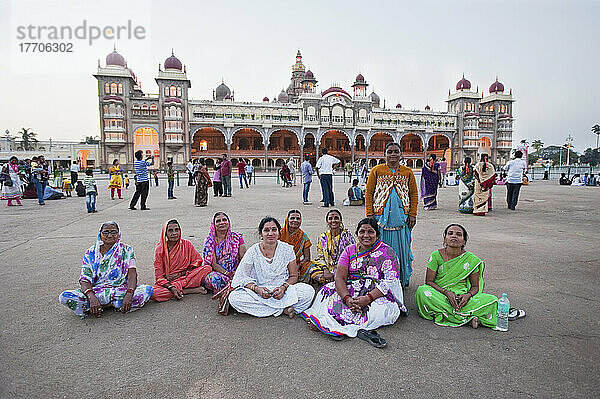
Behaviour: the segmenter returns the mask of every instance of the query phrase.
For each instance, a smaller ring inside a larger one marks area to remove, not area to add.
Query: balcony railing
[[[105,142],[113,142],[111,143],[118,142],[126,142],[126,135],[122,133],[106,133],[105,136]]]
[[[124,132],[125,130],[125,128],[124,127],[116,126],[108,126],[104,128],[105,133],[106,132]]]
[[[171,127],[169,127],[165,129],[165,133],[182,133],[183,131],[183,129],[178,127],[177,128]]]
[[[183,143],[184,141],[184,139],[183,134],[165,134],[165,143]]]

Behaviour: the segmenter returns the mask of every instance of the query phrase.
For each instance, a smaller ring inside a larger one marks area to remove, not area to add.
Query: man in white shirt
[[[524,171],[528,168],[526,162],[522,158],[523,154],[519,149],[515,153],[515,159],[508,162],[503,168],[508,174],[506,182],[507,190],[507,199],[508,209],[515,210],[518,201],[519,193],[523,180]]]
[[[188,174],[188,186],[192,186],[194,183],[194,166],[191,159],[189,161],[186,166],[186,167]]]
[[[322,148],[322,156],[317,160],[316,167],[317,176],[320,180],[323,196],[324,203],[323,207],[334,206],[333,183],[333,167],[341,162],[339,159],[328,154],[327,148]]]
[[[290,171],[291,178],[294,186],[296,185],[296,181],[295,164],[293,158],[290,158],[288,162],[287,161],[287,166]]]
[[[247,176],[248,184],[252,184],[252,181],[251,181],[254,168],[254,167],[251,163],[249,159],[245,167],[246,172]]]
[[[71,174],[71,184],[72,184],[74,188],[78,180],[78,173],[80,170],[80,168],[77,162],[78,161],[73,161],[73,162],[70,168]]]

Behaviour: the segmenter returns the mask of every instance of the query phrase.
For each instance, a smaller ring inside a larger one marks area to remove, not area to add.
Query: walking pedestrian
[[[188,186],[192,186],[194,183],[194,169],[193,171],[194,165],[191,159],[190,159],[186,166],[186,168],[188,175]]]
[[[160,186],[159,185],[159,182],[158,171],[154,171],[154,178],[156,187]]]
[[[21,179],[19,175],[18,158],[15,156],[11,156],[8,163],[2,167],[2,191],[0,199],[7,200],[7,206],[18,206],[22,206],[21,199],[22,195],[21,186]],[[11,202],[16,201],[16,205]]]
[[[296,178],[295,163],[293,159],[294,158],[290,158],[288,162],[287,161],[287,166],[289,170],[290,176],[290,181],[292,181],[294,186],[296,185]]]
[[[308,205],[313,204],[309,200],[309,194],[310,188],[312,181],[312,176],[314,173],[312,166],[309,161],[310,158],[309,155],[305,155],[304,160],[300,167],[302,175],[303,189],[303,204]]]
[[[135,160],[134,162],[136,190],[130,203],[129,209],[134,210],[138,200],[141,196],[140,206],[141,204],[141,210],[149,210],[146,205],[146,201],[148,196],[149,184],[148,166],[154,165],[154,158],[150,155],[143,161],[143,150],[139,150],[135,152]]]
[[[231,197],[232,195],[231,177],[232,169],[232,162],[228,159],[227,154],[222,154],[222,159],[220,173],[223,186],[224,194],[225,197]]]
[[[254,168],[255,167],[251,164],[250,160],[247,160],[247,163],[245,168],[249,184],[252,184],[252,176]]]
[[[174,195],[173,191],[174,187],[175,179],[175,173],[173,169],[173,165],[172,161],[168,161],[170,162],[167,162],[167,169],[166,174],[167,172],[168,188],[168,199],[177,199]]]
[[[527,166],[526,162],[522,158],[523,154],[519,149],[515,153],[515,158],[507,162],[507,164],[502,168],[508,172],[507,183],[507,199],[508,209],[515,210],[518,200],[519,194],[523,181],[523,176]]]
[[[46,187],[48,183],[49,175],[48,166],[43,155],[39,155],[35,160],[35,156],[31,165],[32,181],[35,186],[38,198],[39,205],[45,205],[44,198],[45,187]]]
[[[85,188],[86,192],[86,204],[88,213],[96,213],[96,200],[98,191],[95,179],[93,177],[93,172],[91,169],[87,169],[85,174],[84,183]]]
[[[215,197],[219,196],[223,196],[223,188],[220,173],[221,163],[221,159],[217,159],[215,167],[214,166],[215,171],[213,175],[213,187],[214,195]]]
[[[444,156],[441,160],[439,163],[440,168],[439,169],[441,175],[441,179],[439,185],[443,189],[446,185],[446,179],[445,179],[447,171],[447,162]]]
[[[243,189],[243,182],[245,182],[246,188],[249,188],[248,183],[247,175],[246,172],[246,168],[247,164],[245,163],[243,159],[240,159],[238,163],[236,165],[238,170],[238,174],[240,186],[240,189]]]
[[[71,178],[71,182],[73,186],[75,186],[77,182],[78,178],[78,174],[80,170],[80,167],[77,161],[73,161],[71,167],[70,166]]]
[[[339,159],[328,154],[328,148],[322,148],[322,156],[318,160],[316,166],[317,176],[319,177],[322,190],[324,203],[322,207],[334,206],[333,183],[333,167],[341,162]]]
[[[123,185],[123,181],[122,177],[123,171],[119,164],[118,159],[114,159],[112,165],[109,169],[110,180],[108,187],[111,193],[111,199],[114,200],[115,189],[117,190],[118,198],[122,199],[121,189]]]

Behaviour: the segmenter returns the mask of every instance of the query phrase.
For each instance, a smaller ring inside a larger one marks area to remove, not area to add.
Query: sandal
[[[388,343],[381,337],[379,335],[376,331],[370,331],[363,329],[359,329],[357,333],[357,337],[365,341],[371,345],[377,348],[384,348]]]
[[[526,315],[525,311],[521,309],[514,308],[510,308],[509,311],[508,316],[508,320],[511,321],[512,321],[525,317]]]

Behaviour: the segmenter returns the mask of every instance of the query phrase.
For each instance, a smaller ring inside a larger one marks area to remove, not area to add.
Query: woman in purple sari
[[[339,259],[334,281],[323,286],[317,295],[311,307],[301,314],[306,320],[310,328],[324,333],[334,340],[340,340],[348,337],[359,337],[375,347],[382,348],[387,344],[379,335],[375,329],[383,326],[394,324],[401,313],[408,314],[407,309],[403,302],[403,293],[399,278],[399,264],[395,251],[389,246],[379,240],[380,236],[379,228],[376,219],[364,218],[358,224],[357,231],[358,243],[347,246]]]
[[[421,181],[420,185],[421,189],[421,195],[423,199],[425,210],[432,210],[437,209],[437,190],[441,180],[440,167],[439,163],[436,162],[436,155],[432,153],[429,157],[427,162],[422,169]]]

